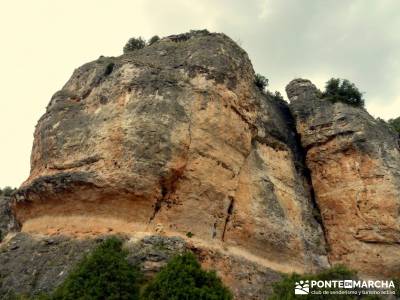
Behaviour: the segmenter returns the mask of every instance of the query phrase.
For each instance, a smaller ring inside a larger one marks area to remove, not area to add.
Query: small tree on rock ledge
[[[138,38],[133,38],[129,39],[125,46],[124,45],[123,52],[126,53],[131,52],[136,50],[144,48],[146,45],[146,43],[144,39],[140,37]]]
[[[346,79],[343,80],[338,78],[331,78],[326,84],[324,93],[321,95],[325,98],[331,101],[335,102],[340,101],[338,102],[343,102],[355,106],[360,107],[364,107],[364,100],[361,93],[355,85],[355,84]]]
[[[268,85],[269,81],[266,77],[262,75],[257,73],[256,75],[255,73],[254,82],[257,87],[258,87],[261,92],[263,92]]]

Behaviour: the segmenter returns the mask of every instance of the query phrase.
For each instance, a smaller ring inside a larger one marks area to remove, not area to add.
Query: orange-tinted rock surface
[[[294,122],[286,103],[260,92],[254,83],[254,72],[247,54],[224,34],[212,34],[202,31],[165,38],[148,47],[113,58],[102,57],[77,69],[63,88],[54,95],[36,128],[31,160],[31,174],[19,190],[14,210],[23,232],[46,234],[63,234],[78,236],[117,232],[132,234],[157,232],[162,235],[185,235],[190,232],[203,244],[227,250],[262,264],[276,271],[313,271],[327,266],[324,236],[320,225],[313,217],[314,208],[300,146],[296,139]]]
[[[297,121],[297,129],[301,138],[302,145],[306,150],[306,163],[311,172],[312,183],[324,226],[329,249],[329,259],[332,264],[344,264],[358,271],[362,275],[376,277],[392,277],[400,275],[400,152],[398,135],[391,130],[387,124],[371,117],[365,109],[338,102],[334,103],[321,97],[313,84],[307,80],[298,79],[292,81],[286,88],[291,104],[291,109]]]
[[[383,122],[375,120],[363,109],[323,99],[311,81],[296,79],[287,86],[290,105],[269,93],[261,92],[254,82],[254,70],[246,53],[225,35],[198,31],[167,37],[142,49],[130,52],[118,57],[102,57],[77,69],[64,87],[53,96],[44,114],[37,124],[31,159],[31,174],[14,197],[12,225],[4,224],[3,228],[16,228],[16,218],[22,232],[6,239],[5,247],[11,251],[18,245],[22,260],[30,258],[29,251],[42,243],[43,236],[57,236],[62,246],[59,250],[51,249],[50,261],[80,238],[96,238],[103,234],[123,233],[134,241],[158,240],[176,245],[176,238],[197,254],[205,267],[214,268],[239,299],[264,299],[270,291],[271,283],[279,279],[279,272],[313,272],[337,263],[343,263],[365,275],[374,277],[399,275],[400,152],[398,136]],[[37,273],[38,279],[49,290],[58,284],[47,271]],[[0,273],[10,285],[21,286],[15,280],[15,272]],[[12,269],[7,250],[0,260]],[[147,267],[161,266],[157,261],[149,260]]]

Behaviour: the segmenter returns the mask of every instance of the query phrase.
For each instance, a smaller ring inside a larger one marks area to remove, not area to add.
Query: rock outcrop
[[[34,234],[60,234],[78,236],[112,233],[136,233],[184,236],[190,233],[204,244],[226,250],[279,272],[301,272],[318,270],[328,266],[323,230],[312,214],[315,210],[301,146],[296,139],[295,125],[286,102],[275,100],[260,91],[254,84],[254,72],[247,54],[225,35],[199,31],[186,34],[167,37],[147,47],[116,57],[102,57],[77,69],[64,87],[53,96],[44,114],[37,124],[31,159],[31,174],[17,193],[14,212],[24,232]]]
[[[296,121],[302,145],[306,152],[306,163],[311,172],[312,183],[324,226],[329,249],[329,259],[332,264],[344,264],[364,275],[377,278],[384,276],[392,278],[400,275],[400,151],[398,135],[383,122],[375,119],[364,109],[339,102],[334,103],[321,97],[315,86],[309,80],[295,79],[286,88],[291,102],[290,106]]]
[[[15,231],[19,229],[18,223],[17,222],[12,212],[12,208],[11,207],[12,203],[12,199],[8,196],[0,195],[0,242],[5,238],[10,231]]]
[[[194,252],[205,267],[214,268],[239,299],[264,299],[281,273],[318,271],[332,264],[343,263],[369,277],[400,275],[400,222],[400,156],[398,136],[385,124],[372,118],[364,109],[323,99],[311,81],[299,79],[292,81],[287,88],[290,104],[259,90],[254,83],[254,70],[246,53],[227,36],[203,30],[164,38],[142,49],[129,52],[119,57],[102,57],[77,69],[62,89],[55,93],[36,127],[31,159],[31,174],[14,196],[13,215],[1,227],[20,228],[21,233],[8,235],[1,244],[0,273],[2,281],[0,296],[12,290],[29,294],[53,290],[80,256],[73,254],[89,251],[102,235],[124,234],[132,262],[138,263],[149,276],[158,270],[172,254],[188,249]],[[16,274],[23,271],[16,265],[21,265],[32,274],[15,281]],[[52,265],[57,254],[61,257],[60,264]],[[162,243],[167,252],[159,251],[158,243]]]

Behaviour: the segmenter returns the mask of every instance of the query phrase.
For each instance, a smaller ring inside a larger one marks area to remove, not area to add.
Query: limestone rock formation
[[[191,33],[167,37],[145,48],[127,53],[119,57],[102,57],[77,69],[65,86],[52,97],[46,111],[37,124],[31,158],[31,174],[17,193],[14,212],[24,232],[34,234],[58,234],[78,236],[120,232],[145,235],[154,233],[184,237],[190,232],[205,248],[209,247],[235,254],[276,271],[289,272],[314,271],[328,266],[322,229],[313,216],[315,209],[301,147],[296,138],[294,121],[285,102],[275,100],[260,91],[254,84],[254,71],[246,53],[226,35],[197,31]]]
[[[330,250],[329,259],[332,264],[342,263],[358,271],[365,276],[378,277],[386,276],[392,278],[400,275],[400,151],[398,135],[383,122],[375,119],[364,109],[339,102],[334,103],[320,97],[316,88],[309,80],[295,79],[286,88],[291,103],[290,107],[295,118],[302,145],[306,152],[306,163],[311,173],[313,187],[322,218]]]
[[[73,254],[88,251],[103,234],[124,234],[132,261],[139,264],[148,276],[155,273],[173,254],[188,249],[194,252],[205,267],[214,268],[239,299],[264,299],[281,273],[318,271],[332,264],[343,263],[369,277],[400,275],[400,222],[400,153],[398,136],[383,122],[375,120],[364,109],[324,99],[309,80],[296,79],[287,86],[290,105],[258,89],[254,82],[254,70],[246,53],[227,36],[205,31],[194,32],[166,37],[142,49],[128,52],[119,57],[102,57],[77,69],[62,89],[55,93],[36,127],[31,159],[31,174],[14,196],[11,216],[8,202],[3,206],[7,216],[0,229],[20,228],[22,232],[7,235],[0,247],[1,296],[12,290],[29,293],[53,290],[80,256]],[[20,282],[14,279],[20,271],[33,276],[22,276]],[[60,265],[54,262],[58,254]]]

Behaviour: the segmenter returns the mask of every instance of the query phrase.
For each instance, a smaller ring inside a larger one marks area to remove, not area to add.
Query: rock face
[[[12,212],[11,204],[12,200],[9,196],[0,195],[0,242],[3,240],[10,231],[14,231],[19,230],[18,225]]]
[[[343,263],[371,277],[400,275],[399,228],[400,194],[400,157],[398,137],[385,124],[374,119],[363,109],[322,99],[314,85],[308,80],[295,79],[286,87],[291,105],[257,89],[254,83],[254,72],[247,54],[225,35],[197,31],[168,37],[146,47],[117,57],[102,57],[77,69],[64,87],[53,96],[44,114],[37,124],[31,159],[31,174],[15,195],[11,217],[8,203],[4,210],[10,218],[0,228],[21,228],[22,233],[7,236],[1,245],[0,274],[4,283],[0,289],[0,296],[9,292],[8,286],[17,291],[31,293],[54,288],[76,260],[67,261],[71,254],[89,250],[100,235],[122,233],[135,243],[127,242],[133,262],[139,263],[147,274],[155,273],[172,254],[188,249],[196,253],[204,266],[215,269],[239,299],[266,299],[273,281],[280,279],[280,273],[317,271],[332,264]],[[52,262],[58,254],[66,269],[60,265],[43,267],[44,262]],[[34,276],[23,277],[20,285],[14,278],[26,269]],[[168,249],[169,253],[157,252],[159,242]]]
[[[46,112],[37,124],[31,159],[31,175],[17,193],[14,211],[23,231],[29,233],[72,235],[76,236],[118,232],[172,235],[184,236],[190,232],[206,246],[219,247],[276,271],[291,272],[313,271],[328,266],[323,232],[313,216],[314,209],[302,150],[296,138],[294,121],[286,104],[260,92],[254,83],[254,72],[247,54],[225,35],[200,31],[165,38],[145,48],[116,57],[102,57],[77,69],[65,86],[52,97]]]
[[[311,172],[313,186],[317,202],[320,209],[329,248],[329,259],[332,264],[342,263],[358,271],[365,276],[380,277],[384,276],[391,277],[400,275],[400,214],[400,153],[398,136],[384,122],[374,119],[363,109],[339,102],[335,103],[319,97],[316,87],[308,80],[297,79],[291,82],[286,89],[291,102],[290,107],[297,122],[297,129],[301,137],[301,142],[306,152],[306,163]]]

